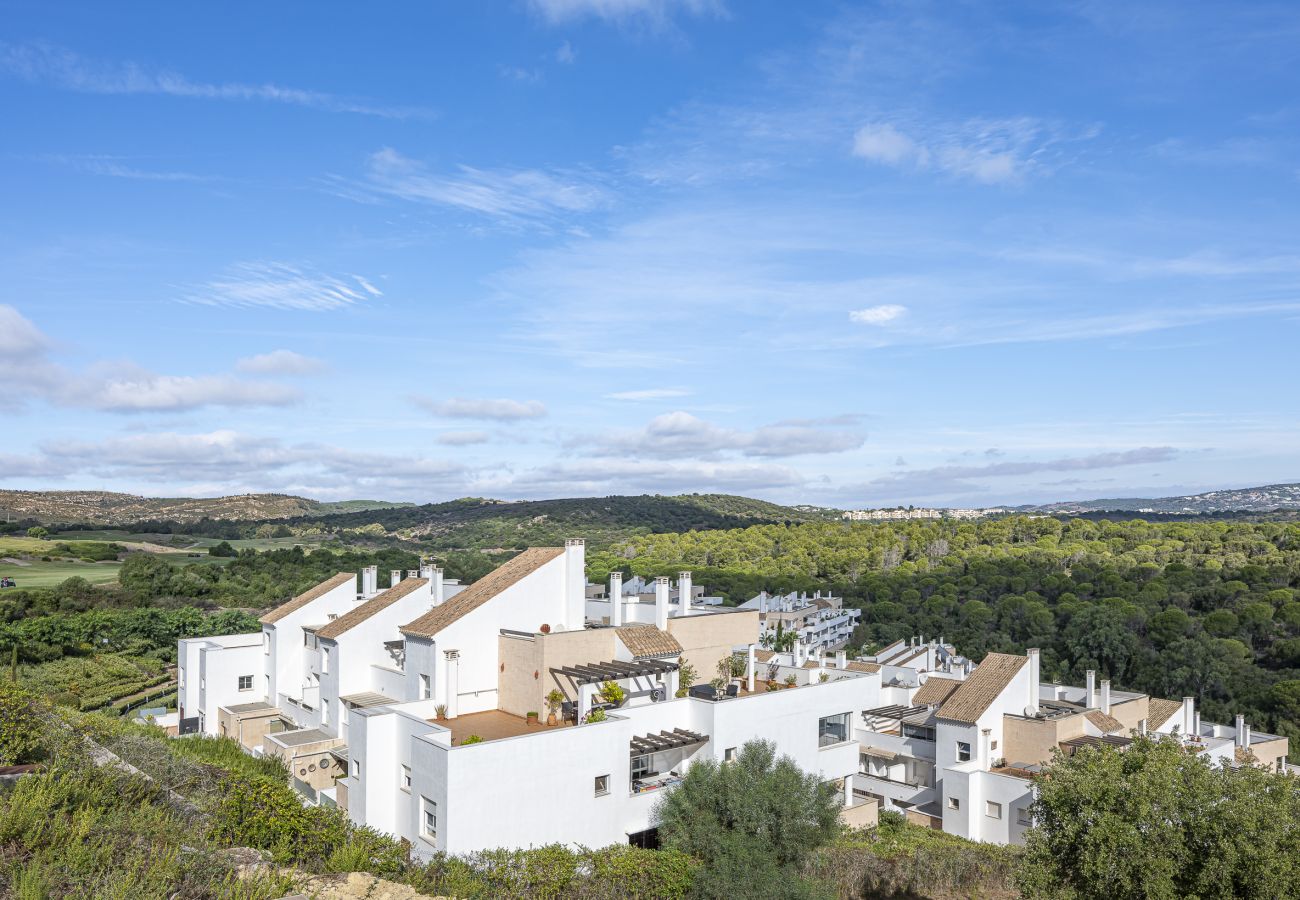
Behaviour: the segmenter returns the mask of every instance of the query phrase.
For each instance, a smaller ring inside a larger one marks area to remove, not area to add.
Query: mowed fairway
[[[33,588],[54,586],[71,577],[80,577],[91,583],[102,584],[116,581],[120,562],[51,561],[45,562],[39,559],[25,560],[26,565],[18,565],[0,558],[0,577],[12,578],[16,583],[17,588]]]

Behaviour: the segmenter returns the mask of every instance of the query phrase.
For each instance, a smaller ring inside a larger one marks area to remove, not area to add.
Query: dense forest
[[[642,575],[671,574],[682,568],[695,570],[696,582],[737,602],[761,590],[832,588],[865,613],[854,643],[871,646],[915,635],[944,638],[976,661],[991,651],[1022,652],[1029,647],[1043,648],[1045,676],[1082,683],[1085,670],[1094,667],[1120,687],[1168,698],[1197,696],[1208,719],[1231,722],[1234,713],[1244,712],[1255,728],[1285,734],[1300,751],[1300,524],[1234,521],[1152,522],[1014,517],[974,522],[918,521],[877,524],[765,525],[736,530],[640,536],[588,557],[592,578],[603,579],[614,567]]]

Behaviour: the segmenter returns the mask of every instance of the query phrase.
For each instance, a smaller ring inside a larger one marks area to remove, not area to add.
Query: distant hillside
[[[117,525],[146,520],[171,521],[181,523],[195,522],[203,519],[257,521],[272,519],[305,518],[375,509],[387,509],[409,505],[360,500],[325,503],[295,496],[275,494],[251,494],[202,499],[184,498],[150,498],[120,493],[92,491],[0,491],[0,515],[15,519],[32,519],[45,523],[66,524]]]
[[[1290,483],[1248,488],[1214,491],[1191,495],[1157,498],[1124,498],[1061,502],[1020,508],[1020,511],[1060,515],[1105,511],[1144,512],[1182,514],[1209,514],[1227,512],[1270,512],[1276,510],[1300,509],[1300,484]]]
[[[737,528],[758,524],[795,523],[836,519],[839,511],[789,507],[735,495],[697,494],[675,496],[645,495],[507,502],[480,498],[466,498],[445,503],[328,516],[318,520],[323,527],[354,528],[376,523],[407,538],[423,541],[439,549],[496,549],[558,544],[567,538],[580,537],[600,546],[639,534]]]

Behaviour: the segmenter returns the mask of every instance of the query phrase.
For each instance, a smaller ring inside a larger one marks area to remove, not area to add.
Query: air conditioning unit
[[[650,698],[652,702],[660,702],[666,699],[666,690],[663,686],[658,686],[653,688],[650,694]]]

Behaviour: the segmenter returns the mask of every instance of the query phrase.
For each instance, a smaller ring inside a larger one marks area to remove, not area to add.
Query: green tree
[[[47,529],[41,526],[33,526],[27,529],[27,536],[34,539],[43,539],[47,537],[49,533]]]
[[[804,772],[788,757],[777,758],[774,743],[754,740],[743,745],[732,762],[722,763],[707,758],[691,765],[682,783],[662,799],[657,808],[660,838],[666,848],[687,853],[705,863],[693,885],[696,896],[711,898],[793,898],[810,896],[812,886],[798,874],[805,860],[836,833],[840,801],[838,791],[814,774]]]
[[[1026,857],[1018,879],[1027,896],[1083,900],[1160,900],[1178,898],[1271,898],[1300,896],[1300,795],[1290,777],[1252,767],[1212,766],[1205,757],[1187,753],[1177,741],[1142,739],[1122,752],[1109,747],[1083,750],[1068,758],[1059,755],[1036,781],[1039,794],[1033,808],[1035,827],[1028,832]]]

